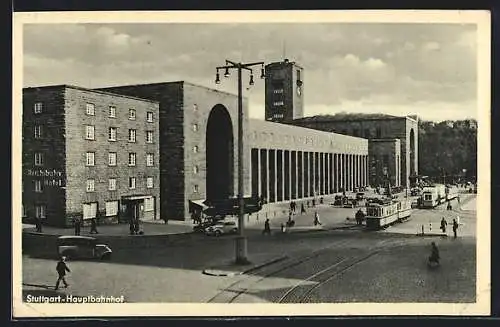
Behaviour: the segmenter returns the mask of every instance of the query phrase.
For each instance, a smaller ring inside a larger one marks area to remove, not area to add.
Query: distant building
[[[48,225],[69,226],[77,216],[87,221],[92,218],[98,218],[100,222],[127,221],[132,217],[152,220],[159,217],[159,153],[158,102],[65,85],[23,89],[23,188],[22,199],[24,219],[42,218]]]
[[[389,181],[391,186],[401,186],[401,152],[400,139],[371,139],[369,142],[369,158],[370,162],[369,167],[370,184],[373,186],[380,186],[385,187]]]
[[[333,116],[313,116],[295,120],[290,124],[319,130],[365,138],[370,140],[375,139],[400,139],[401,167],[400,172],[401,178],[401,185],[406,186],[410,184],[410,177],[418,176],[418,120],[410,117],[403,117],[380,114],[365,115],[361,116],[340,114]]]

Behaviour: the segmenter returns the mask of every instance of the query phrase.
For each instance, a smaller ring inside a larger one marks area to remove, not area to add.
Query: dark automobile
[[[111,259],[112,251],[108,245],[104,244],[99,244],[96,238],[92,237],[82,236],[60,236],[57,240],[57,252],[59,257],[64,256],[69,259],[96,259],[107,260]]]

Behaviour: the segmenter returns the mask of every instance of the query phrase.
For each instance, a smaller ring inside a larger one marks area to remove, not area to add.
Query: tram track
[[[380,242],[373,248],[369,252],[354,256],[341,256],[332,264],[323,269],[312,274],[303,279],[291,287],[277,299],[272,302],[280,303],[300,303],[306,299],[311,293],[323,284],[328,282],[338,276],[371,258],[390,246],[395,246],[408,244],[408,240],[388,239]],[[257,271],[249,275],[246,279],[236,281],[211,298],[208,302],[216,302],[222,298],[224,303],[234,303],[244,295],[252,293],[250,291],[266,279],[277,275],[283,272],[297,268],[302,265],[306,264],[318,257],[328,252],[332,247],[345,247],[353,244],[358,241],[354,239],[347,240],[336,242],[329,246],[315,251],[310,255],[299,257],[283,265],[262,274]],[[317,282],[313,284],[307,284],[312,281]],[[255,279],[256,275],[259,278]]]

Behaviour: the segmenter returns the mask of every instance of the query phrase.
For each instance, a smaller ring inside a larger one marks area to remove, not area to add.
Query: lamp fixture
[[[227,78],[230,76],[229,68],[227,66],[224,74],[224,77]]]
[[[250,75],[250,78],[249,85],[252,85],[250,86],[254,85],[253,75],[253,71]]]
[[[215,82],[216,84],[220,84],[220,76],[218,70],[216,73],[216,77]]]

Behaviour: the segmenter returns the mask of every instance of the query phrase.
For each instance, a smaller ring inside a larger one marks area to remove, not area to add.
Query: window
[[[117,132],[117,128],[115,127],[109,127],[108,134],[108,140],[111,141],[116,141]]]
[[[87,203],[83,204],[83,219],[91,219],[96,217],[97,211],[97,203],[95,202],[91,203]]]
[[[131,189],[135,189],[136,187],[136,178],[134,177],[129,177],[129,188]]]
[[[134,129],[129,129],[128,136],[128,141],[131,142],[136,142],[136,130]]]
[[[37,140],[38,139],[42,138],[42,126],[40,125],[35,125],[34,128],[34,136]]]
[[[196,132],[198,131],[198,125],[197,124],[193,124],[193,131]]]
[[[277,106],[283,106],[284,105],[284,101],[276,101],[272,103],[274,104],[272,105]]]
[[[116,107],[114,106],[109,106],[109,117],[112,118],[116,118]]]
[[[136,110],[134,109],[129,109],[129,120],[135,120],[136,118]]]
[[[146,143],[153,143],[153,131],[146,131]]]
[[[105,205],[106,205],[106,216],[116,216],[118,213],[118,201],[107,201]]]
[[[146,187],[149,188],[153,188],[154,184],[153,179],[153,177],[147,177],[146,182]]]
[[[44,158],[43,153],[36,152],[34,155],[34,162],[35,166],[43,166],[44,162]]]
[[[194,185],[193,187],[193,191],[194,193],[198,193],[198,185]]]
[[[283,89],[274,89],[273,92],[275,94],[282,94],[283,93]]]
[[[146,116],[147,118],[147,122],[153,122],[154,120],[154,114],[155,113],[151,112],[148,111]]]
[[[94,192],[95,190],[95,180],[93,179],[88,179],[86,182],[86,191],[89,192]]]
[[[86,106],[86,114],[90,116],[94,116],[95,114],[95,105],[91,103],[87,103]]]
[[[193,149],[193,153],[198,153],[198,146],[194,146]]]
[[[193,168],[193,172],[194,174],[198,174],[199,168],[198,170],[198,166],[195,165]]]
[[[35,114],[39,114],[42,113],[43,104],[40,102],[34,104],[34,112]]]
[[[136,164],[136,153],[129,153],[128,164],[130,166],[135,166]]]
[[[148,198],[145,198],[144,201],[144,211],[153,211],[154,209],[154,198],[152,197]]]
[[[117,153],[115,152],[109,152],[108,155],[108,165],[111,166],[116,166],[117,164]]]
[[[146,165],[149,166],[153,166],[154,164],[154,154],[148,153],[147,156],[146,161]]]
[[[46,206],[44,205],[36,205],[35,208],[35,217],[38,218],[42,219],[46,218]]]
[[[282,118],[284,118],[284,114],[273,114],[273,118],[277,119]]]
[[[95,153],[93,152],[87,152],[86,155],[86,166],[94,166],[95,164]]]
[[[382,132],[381,133],[381,128],[379,127],[377,127],[376,132],[376,138],[381,138]]]
[[[42,192],[43,192],[42,183],[42,181],[40,180],[35,180],[34,183],[34,188],[35,192],[39,193]]]
[[[95,126],[91,125],[86,125],[86,139],[89,140],[94,140],[95,138]]]
[[[108,181],[108,190],[111,191],[115,191],[116,189],[116,179],[114,178],[110,178]]]

